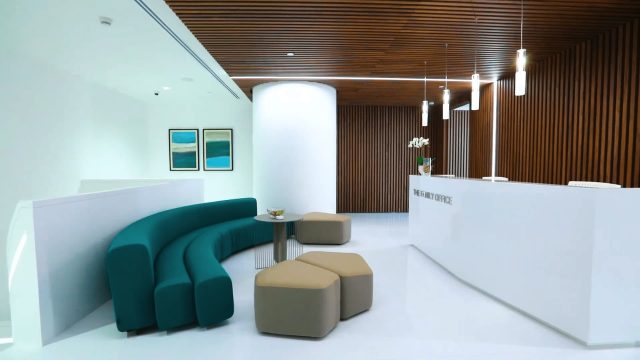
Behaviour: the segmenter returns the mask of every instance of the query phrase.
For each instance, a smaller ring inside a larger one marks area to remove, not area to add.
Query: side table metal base
[[[255,258],[255,269],[264,269],[276,265],[277,263],[274,258],[275,248],[275,243],[273,244],[267,244],[254,248]],[[292,260],[303,254],[303,245],[294,238],[288,238],[285,243],[286,257],[282,260]]]

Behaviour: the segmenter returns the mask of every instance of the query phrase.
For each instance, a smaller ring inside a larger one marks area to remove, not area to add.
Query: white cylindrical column
[[[288,212],[303,213],[315,211],[332,213],[336,211],[336,178],[337,156],[336,91],[333,87],[319,83],[290,81],[261,84],[253,88],[253,190],[258,202],[258,213],[264,213],[267,207],[284,207]]]

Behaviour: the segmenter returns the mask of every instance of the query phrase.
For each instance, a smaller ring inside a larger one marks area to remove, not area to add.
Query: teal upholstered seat
[[[213,263],[201,264],[196,260],[191,261],[189,269],[185,266],[185,253],[191,243],[201,238],[205,239],[222,238],[215,244],[218,248],[215,259],[222,260],[233,253],[256,244],[269,241],[272,229],[252,219],[257,212],[255,199],[245,198],[193,205],[164,211],[142,219],[130,225],[115,236],[108,250],[107,259],[107,271],[118,330],[123,331],[137,330],[157,324],[162,330],[188,324],[194,321],[196,302],[194,295],[200,282],[192,280],[192,268],[209,267],[224,271],[217,260]],[[218,295],[222,298],[232,297],[230,282],[227,275],[228,287],[222,280]]]
[[[174,241],[161,251],[156,261],[156,269],[157,279],[154,296],[158,329],[164,330],[179,327],[196,322],[196,309],[198,302],[194,300],[194,288],[192,280],[195,269],[215,269],[226,279],[218,281],[219,286],[215,286],[215,296],[205,296],[210,304],[206,306],[213,312],[219,314],[217,322],[229,318],[233,313],[233,297],[231,285],[231,280],[219,263],[225,258],[241,250],[270,241],[271,235],[271,228],[266,223],[255,221],[252,217],[228,221],[196,230]],[[188,256],[184,251],[195,241],[209,243],[213,245],[201,251],[212,256]],[[231,311],[227,311],[230,305]]]
[[[193,239],[202,232],[209,229],[209,227],[196,230],[181,237],[172,242],[163,249],[158,256],[155,263],[156,283],[154,294],[155,308],[155,312],[158,328],[164,330],[178,327],[193,323],[196,320],[193,295],[193,286],[190,278],[185,266],[183,257],[186,249]]]
[[[190,244],[185,255],[185,262],[193,283],[194,289],[195,309],[199,326],[209,326],[231,317],[234,311],[233,302],[233,296],[230,277],[218,262],[237,252],[257,244],[269,241],[271,236],[271,227],[269,223],[258,222],[253,219],[240,219],[216,225],[216,232],[203,232]],[[264,234],[261,238],[253,234]]]

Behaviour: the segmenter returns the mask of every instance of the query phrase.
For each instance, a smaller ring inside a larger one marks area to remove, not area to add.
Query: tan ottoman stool
[[[323,213],[317,212],[312,212],[304,215],[301,221],[296,224],[296,236],[299,241],[304,244],[327,244],[338,245],[343,244],[349,241],[351,236],[351,217],[344,215]]]
[[[290,260],[282,262],[270,268],[261,271],[255,276],[254,304],[256,325],[259,331],[267,333],[295,336],[316,337],[324,337],[338,324],[340,316],[340,281],[338,275],[327,270],[302,262]]]
[[[366,262],[360,255],[352,253],[324,252],[310,252],[299,256],[296,260],[323,268],[340,275],[341,293],[341,319],[345,319],[369,309],[372,305],[373,287],[373,274],[371,269]]]

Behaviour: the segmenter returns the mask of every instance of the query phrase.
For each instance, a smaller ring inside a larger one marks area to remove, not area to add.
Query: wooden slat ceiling
[[[445,77],[445,43],[449,44],[449,77],[468,78],[472,74],[477,43],[477,67],[482,79],[500,78],[514,72],[516,51],[520,46],[520,0],[433,1],[351,0],[246,1],[166,0],[168,4],[212,55],[231,76],[346,76],[423,77],[425,59],[429,62],[428,77]],[[525,0],[524,44],[530,62],[538,61],[578,43],[640,16],[640,0]],[[322,81],[337,86],[340,104],[416,104],[422,99],[422,83],[394,83],[343,81]],[[466,96],[470,85],[451,85],[453,96]],[[263,81],[236,80],[248,95],[252,86]],[[437,82],[429,85],[432,100],[440,100]],[[295,57],[284,56],[288,52],[295,52]]]

